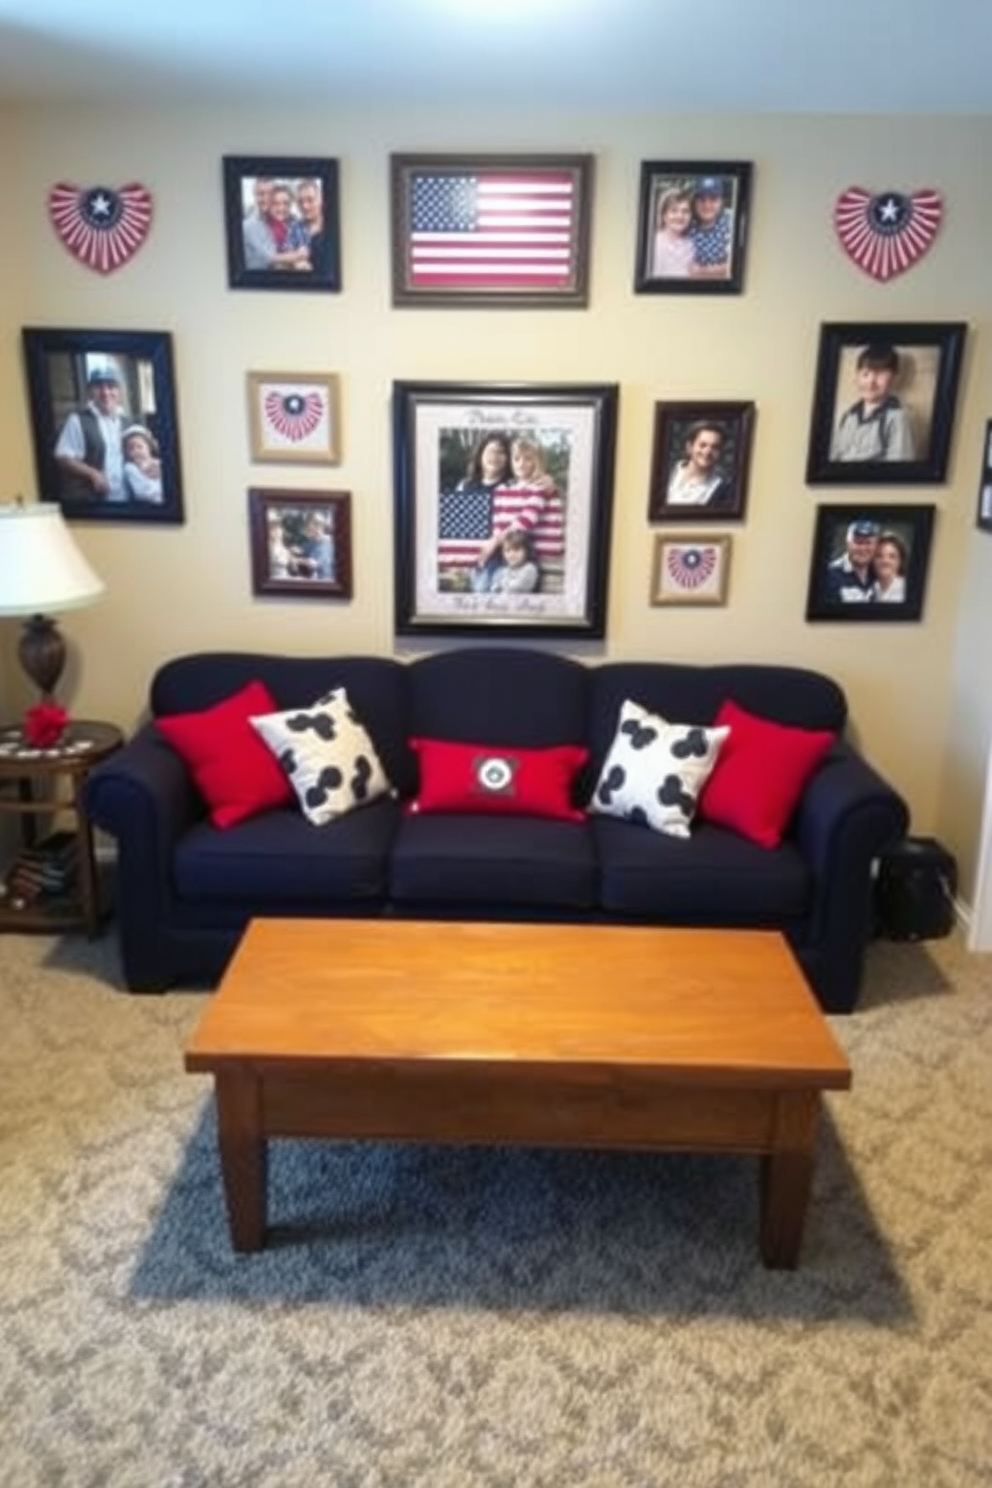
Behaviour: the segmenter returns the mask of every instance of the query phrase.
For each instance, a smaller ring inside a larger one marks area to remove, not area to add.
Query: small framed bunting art
[[[338,377],[334,374],[263,372],[248,373],[248,398],[251,459],[256,462],[314,464],[337,464],[340,460]]]

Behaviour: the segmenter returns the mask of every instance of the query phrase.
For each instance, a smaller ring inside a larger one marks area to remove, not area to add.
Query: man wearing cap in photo
[[[84,409],[68,414],[54,448],[54,455],[61,474],[59,498],[72,503],[99,501],[120,502],[128,500],[123,477],[123,433],[125,422],[121,409],[121,390],[119,374],[111,365],[92,368],[87,379],[88,402]]]
[[[824,600],[828,603],[865,602],[874,599],[875,574],[873,564],[881,530],[878,523],[865,517],[851,522],[847,528],[844,553],[828,564],[824,581]]]
[[[694,262],[690,272],[692,278],[728,278],[730,271],[732,224],[732,214],[725,204],[723,181],[719,177],[705,176],[697,181],[692,194],[693,221],[690,230],[694,251]]]

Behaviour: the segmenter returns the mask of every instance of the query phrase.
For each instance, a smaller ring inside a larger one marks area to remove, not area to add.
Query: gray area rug
[[[551,1488],[987,1488],[992,1481],[992,957],[969,957],[959,942],[873,946],[863,1010],[832,1022],[855,1068],[852,1092],[830,1096],[800,1271],[766,1272],[758,1261],[756,1164],[739,1158],[273,1143],[268,1251],[238,1258],[229,1249],[218,1172],[210,1080],[182,1072],[182,1047],[207,994],[136,998],[121,992],[113,941],[0,937],[0,1485],[11,1488]]]

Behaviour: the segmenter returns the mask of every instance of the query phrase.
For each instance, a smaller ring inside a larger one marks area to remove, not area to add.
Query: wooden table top
[[[211,1072],[230,1062],[509,1062],[523,1065],[649,1068],[690,1085],[725,1078],[737,1085],[847,1089],[851,1069],[785,942],[777,932],[698,929],[363,919],[264,919],[252,921],[186,1049],[186,1069]]]

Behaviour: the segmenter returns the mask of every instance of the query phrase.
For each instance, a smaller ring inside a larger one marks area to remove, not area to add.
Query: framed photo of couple
[[[335,292],[341,290],[338,161],[326,158],[271,156],[224,156],[223,176],[229,288],[300,292]]]
[[[936,508],[932,505],[861,504],[855,505],[824,505],[818,506],[808,586],[806,620],[886,623],[921,619]]]
[[[597,639],[604,636],[618,394],[617,384],[476,384],[396,382],[393,393],[395,510],[395,627],[398,634],[466,634],[496,628],[521,636],[582,636]]]
[[[967,326],[963,322],[873,323],[826,323],[821,326],[805,478],[809,484],[884,485],[931,484],[945,482]]]
[[[248,498],[253,595],[302,598],[352,598],[351,496],[349,492],[250,488]]]
[[[750,162],[704,161],[646,161],[641,164],[638,230],[634,288],[636,293],[667,294],[737,294],[742,293],[750,200],[752,169]]]
[[[992,533],[992,418],[986,422],[984,437],[982,464],[980,474],[976,518],[976,526],[981,530]]]

